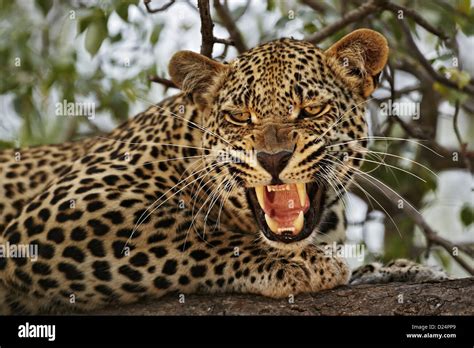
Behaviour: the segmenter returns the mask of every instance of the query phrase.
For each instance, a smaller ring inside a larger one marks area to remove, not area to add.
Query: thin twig
[[[234,41],[231,39],[214,38],[214,43],[218,43],[223,44],[228,46],[232,46],[235,45]]]
[[[466,155],[468,143],[463,142],[462,137],[459,130],[458,123],[458,117],[460,109],[460,103],[458,100],[455,105],[455,109],[453,119],[453,127],[455,134],[460,146],[460,153],[462,158],[463,158],[465,165],[469,172],[472,172],[472,169],[470,161],[467,157]]]
[[[151,9],[150,6],[151,0],[144,0],[144,4],[146,8],[149,13],[155,13],[167,10],[170,7],[174,4],[176,0],[171,0],[167,3],[161,7],[156,9]]]

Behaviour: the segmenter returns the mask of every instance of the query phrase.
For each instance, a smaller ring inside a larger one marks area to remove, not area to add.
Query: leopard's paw
[[[397,259],[383,266],[380,262],[376,262],[362,266],[353,271],[349,284],[370,284],[396,282],[418,282],[437,281],[451,278],[443,271],[443,270],[436,266],[423,265],[406,259]]]

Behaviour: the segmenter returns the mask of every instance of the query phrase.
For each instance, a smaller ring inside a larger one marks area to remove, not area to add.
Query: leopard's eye
[[[313,117],[319,117],[330,111],[332,105],[328,104],[323,104],[325,105],[309,105],[301,109],[301,110],[298,116],[298,119],[301,119]]]
[[[227,121],[236,125],[243,126],[251,123],[251,114],[248,112],[224,112],[225,118]]]

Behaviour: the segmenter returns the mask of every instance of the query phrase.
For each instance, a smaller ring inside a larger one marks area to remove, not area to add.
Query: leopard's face
[[[365,91],[355,89],[358,79],[366,79],[365,72],[357,66],[350,70],[342,68],[337,58],[305,42],[288,39],[282,39],[262,45],[246,53],[222,68],[205,95],[207,102],[207,114],[204,124],[207,131],[203,134],[203,147],[208,148],[207,164],[217,169],[217,182],[227,181],[233,189],[231,194],[243,209],[250,209],[262,235],[273,245],[286,246],[310,241],[312,236],[318,233],[325,211],[338,200],[347,188],[354,174],[359,170],[366,146],[367,126],[364,117]]]

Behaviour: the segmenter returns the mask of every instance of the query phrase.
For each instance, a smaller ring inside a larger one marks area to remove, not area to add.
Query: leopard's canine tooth
[[[303,211],[300,211],[298,216],[293,223],[294,229],[295,229],[295,233],[299,233],[303,228],[304,224],[304,215]]]
[[[301,206],[304,206],[306,202],[306,195],[307,197],[306,190],[306,184],[302,183],[297,183],[296,185],[299,198]]]
[[[265,207],[264,198],[264,187],[266,186],[256,186],[255,189],[256,194],[257,198],[259,204],[262,209],[262,211]]]
[[[277,233],[279,228],[279,225],[277,221],[276,221],[266,214],[265,215],[265,219],[266,221],[268,226],[272,232]]]

